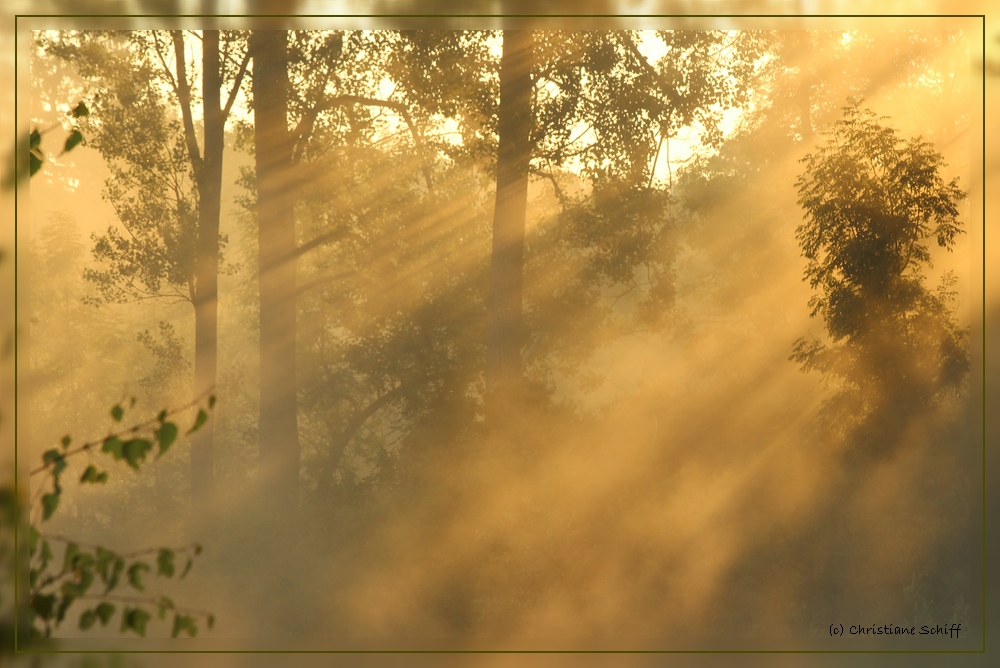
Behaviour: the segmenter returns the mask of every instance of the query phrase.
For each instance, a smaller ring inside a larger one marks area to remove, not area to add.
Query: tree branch
[[[243,79],[246,72],[251,55],[249,45],[241,63],[229,96],[222,113],[222,118],[227,119],[240,88]]]
[[[380,106],[395,111],[405,122],[413,138],[415,147],[421,155],[422,171],[428,190],[432,190],[433,186],[430,167],[423,154],[425,147],[422,135],[418,130],[405,104],[388,100],[355,95],[341,95],[325,99],[316,105],[304,115],[292,134],[293,141],[298,141],[310,133],[319,113],[336,107],[357,104],[372,106]]]
[[[361,238],[346,228],[330,232],[319,236],[305,243],[298,246],[290,252],[275,258],[265,265],[261,266],[260,272],[264,273],[278,266],[283,263],[299,257],[303,255],[307,252],[323,244],[349,237]]]
[[[354,269],[336,274],[328,274],[313,279],[297,287],[295,295],[297,296],[319,285],[351,277],[357,273]]]
[[[329,480],[339,464],[348,446],[356,433],[364,423],[376,413],[401,395],[408,387],[408,383],[402,383],[395,388],[380,396],[359,412],[350,420],[345,428],[333,443],[327,459],[321,473],[321,480]]]
[[[662,93],[666,95],[672,105],[674,101],[672,93],[675,93],[672,88],[659,71],[649,63],[645,56],[639,51],[631,35],[628,35],[625,40],[628,50],[635,58],[640,65],[653,79],[661,90]]]
[[[148,428],[161,422],[160,418],[156,417],[111,434],[98,440],[88,442],[76,448],[60,454],[60,459],[53,460],[29,472],[29,478],[45,471],[54,465],[56,461],[63,460],[91,449],[96,446],[101,445],[107,440],[115,437],[120,438],[127,435],[139,433]],[[178,414],[200,404],[203,399],[214,391],[214,386],[211,386],[189,402],[177,408],[169,410],[164,414],[164,418]]]
[[[178,85],[177,92],[180,103],[186,144],[190,160],[195,173],[196,181],[201,183],[202,160],[196,137],[191,108],[190,86],[187,80],[184,49],[183,32],[176,30],[171,32],[176,60]]]

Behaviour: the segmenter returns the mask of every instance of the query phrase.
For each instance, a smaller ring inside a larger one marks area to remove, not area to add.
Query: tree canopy
[[[929,241],[950,252],[961,229],[959,205],[966,197],[955,178],[946,182],[942,176],[943,157],[919,137],[905,140],[873,112],[856,100],[844,108],[844,119],[837,121],[822,147],[804,158],[805,170],[796,183],[806,221],[795,232],[807,262],[805,278],[816,292],[810,302],[813,316],[823,317],[832,343],[798,341],[792,358],[808,369],[816,369],[842,380],[863,405],[860,415],[880,413],[880,407],[893,406],[889,413],[920,411],[939,393],[959,386],[969,366],[964,331],[958,328],[950,309],[952,278],[946,276],[936,292],[925,287],[925,271],[933,265]],[[884,430],[876,430],[880,439],[890,438]]]

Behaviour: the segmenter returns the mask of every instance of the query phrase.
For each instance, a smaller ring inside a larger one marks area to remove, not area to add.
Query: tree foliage
[[[807,167],[796,183],[806,220],[795,232],[806,261],[805,278],[816,292],[810,301],[811,315],[825,320],[831,343],[798,340],[791,358],[807,370],[815,369],[844,383],[837,400],[850,406],[860,429],[855,435],[867,441],[890,438],[889,422],[898,428],[901,416],[925,411],[934,398],[959,387],[969,366],[965,331],[958,327],[950,307],[954,278],[946,275],[937,291],[926,288],[924,272],[933,265],[929,241],[950,251],[961,230],[959,203],[966,197],[955,178],[946,182],[941,175],[943,157],[919,137],[905,140],[871,111],[852,100],[820,149],[802,159]]]
[[[100,152],[111,172],[103,196],[115,210],[119,224],[110,226],[104,235],[93,235],[93,253],[101,268],[88,268],[84,276],[98,287],[98,295],[89,299],[93,303],[154,299],[194,302],[196,284],[195,267],[198,226],[199,191],[181,120],[173,107],[177,102],[169,93],[173,75],[165,59],[169,56],[166,37],[159,33],[68,32],[38,40],[41,49],[74,64],[91,90],[93,104],[82,125],[91,146]],[[228,241],[223,235],[219,240],[220,254]]]

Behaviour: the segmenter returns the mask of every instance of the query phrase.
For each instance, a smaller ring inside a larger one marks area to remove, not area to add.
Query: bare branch
[[[330,452],[321,473],[321,480],[329,480],[332,476],[357,430],[370,418],[377,412],[396,399],[410,386],[406,383],[402,383],[393,389],[377,398],[362,410],[357,412],[331,446]]]
[[[167,63],[164,55],[161,50],[158,35],[158,31],[153,31],[152,39],[153,37],[154,48],[163,68],[163,70],[167,77],[173,89],[179,98],[179,90],[177,82]]]
[[[404,120],[413,138],[415,147],[421,156],[423,174],[428,190],[433,188],[430,168],[424,155],[425,144],[422,136],[415,124],[405,104],[394,101],[355,95],[342,95],[328,98],[317,104],[304,115],[293,132],[293,141],[298,141],[310,133],[315,122],[321,112],[340,106],[345,106],[357,104],[372,106],[379,106],[393,110]]]
[[[242,61],[229,96],[222,113],[223,119],[227,118],[230,112],[240,88],[243,79],[251,56],[251,52],[248,46]]]
[[[191,102],[190,87],[187,79],[182,31],[171,31],[176,60],[178,85],[177,90],[181,108],[186,144],[190,160],[194,169],[196,180],[201,183],[202,161],[196,137],[191,108]]]

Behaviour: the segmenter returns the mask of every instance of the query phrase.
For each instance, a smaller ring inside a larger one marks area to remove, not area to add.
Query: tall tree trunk
[[[495,422],[516,396],[521,376],[520,348],[523,342],[522,311],[523,260],[529,162],[531,153],[529,134],[531,123],[531,99],[532,33],[528,31],[505,30],[503,34],[503,48],[500,71],[500,94],[498,128],[499,137],[496,192],[493,226],[486,374],[487,392],[486,402],[487,420]]]
[[[217,371],[217,315],[219,236],[225,115],[220,101],[221,75],[218,31],[206,30],[203,34],[203,84],[204,158],[197,172],[199,226],[198,231],[195,294],[195,395],[200,395],[215,386]],[[214,486],[213,425],[211,420],[192,436],[191,467],[192,495],[196,501],[205,502],[211,499]]]
[[[269,499],[283,507],[293,507],[297,504],[300,455],[297,428],[296,378],[295,234],[293,208],[292,139],[288,129],[288,76],[287,31],[254,31],[251,44],[254,63],[253,86],[255,125],[255,146],[259,232],[260,338],[260,472],[263,488]]]

